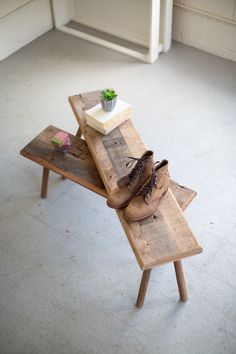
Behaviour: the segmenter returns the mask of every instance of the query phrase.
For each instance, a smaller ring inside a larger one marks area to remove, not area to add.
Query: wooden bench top
[[[200,253],[202,250],[184,218],[183,213],[175,198],[170,188],[162,199],[157,210],[154,215],[144,220],[136,222],[129,222],[124,218],[122,209],[116,211],[130,243],[139,264],[142,270],[149,269],[155,266],[169,262],[174,261]],[[97,168],[108,193],[117,188],[116,181],[128,172],[125,166],[125,159],[129,156],[139,157],[146,149],[130,118],[109,134],[105,136],[86,125],[85,111],[98,103],[99,103],[100,91],[68,97],[73,111],[79,124]],[[182,206],[183,210],[193,198],[194,194],[189,197],[189,201],[185,201]]]
[[[51,143],[51,139],[60,129],[53,126],[49,126],[44,130],[29,143],[20,151],[21,155],[39,164],[44,167],[69,179],[76,183],[81,185],[106,198],[107,194],[106,190],[89,150],[85,141],[79,137],[69,134],[70,138],[72,142],[72,146],[68,153],[65,155],[56,152]],[[195,195],[196,193],[190,189],[171,181],[171,189],[178,203],[183,210],[187,207]]]
[[[43,131],[20,151],[21,155],[41,165],[46,168],[59,174],[93,191],[102,196],[106,197],[107,193],[87,146],[84,140],[69,134],[72,144],[72,146],[67,154],[64,154],[57,152],[50,142],[52,138],[60,129],[53,126],[49,126]]]

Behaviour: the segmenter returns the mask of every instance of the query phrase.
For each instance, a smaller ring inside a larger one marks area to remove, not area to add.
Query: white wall
[[[80,23],[88,26],[120,37],[142,45],[147,46],[148,44],[150,11],[150,0],[101,0],[97,1],[81,0],[75,0],[75,14],[76,20]]]
[[[31,0],[0,0],[0,19],[8,15],[12,12],[31,2]]]
[[[5,58],[28,43],[52,28],[53,24],[50,4],[50,0],[1,0],[0,3],[0,60]]]
[[[173,38],[178,41],[229,59],[236,61],[236,0],[174,0],[173,25]],[[75,19],[79,22],[83,24],[120,37],[145,46],[148,46],[150,11],[150,0],[89,0],[53,0],[72,4],[75,11]],[[52,28],[52,21],[50,4],[50,0],[0,0],[0,60],[1,60],[31,41]]]
[[[173,38],[176,40],[200,49],[232,60],[236,61],[236,0],[174,0],[173,23]]]

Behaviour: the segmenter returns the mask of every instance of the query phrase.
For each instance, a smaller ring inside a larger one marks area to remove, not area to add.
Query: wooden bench
[[[84,119],[84,110],[89,108],[98,103],[100,93],[96,92],[70,97],[69,100],[80,126],[76,136],[70,135],[72,142],[72,147],[68,153],[64,155],[56,151],[51,144],[51,139],[59,129],[50,125],[20,151],[21,155],[43,166],[43,172],[41,192],[41,197],[46,198],[48,189],[49,171],[53,171],[70,180],[87,188],[104,197],[116,186],[116,180],[127,172],[125,167],[124,160],[128,155],[140,156],[145,148],[130,119],[105,137],[87,126]],[[127,222],[123,215],[123,210],[116,210],[119,218],[143,273],[136,305],[138,308],[143,305],[151,270],[154,266],[173,261],[181,300],[186,302],[187,294],[182,267],[181,259],[201,252],[202,248],[198,244],[183,216],[182,212],[190,203],[197,193],[172,181],[170,191],[163,199],[158,209],[151,218],[138,222]],[[82,132],[87,141],[80,138]],[[89,143],[90,149],[88,149],[87,142]]]
[[[46,199],[48,192],[49,172],[52,171],[98,194],[106,198],[107,198],[107,193],[98,171],[85,141],[79,137],[69,134],[72,143],[72,147],[66,155],[56,152],[51,143],[51,139],[60,129],[53,126],[49,126],[44,130],[20,151],[21,155],[35,162],[43,167],[43,172],[41,190],[41,197]],[[180,185],[173,181],[171,181],[171,189],[181,209],[184,210],[190,203],[196,194],[193,190]]]
[[[70,180],[87,188],[104,197],[106,197],[107,193],[87,146],[86,142],[79,138],[69,134],[72,144],[69,152],[65,155],[56,151],[52,145],[51,140],[53,137],[60,129],[53,126],[49,126],[44,130],[20,151],[21,155],[43,166],[43,173],[41,191],[41,197],[46,199],[48,190],[49,171],[52,171]]]
[[[144,220],[136,222],[129,222],[124,217],[122,209],[116,211],[125,232],[135,255],[140,267],[143,271],[139,292],[136,304],[137,307],[142,307],[143,305],[146,292],[151,271],[153,267],[173,261],[181,300],[186,302],[187,298],[187,293],[181,260],[184,258],[195,255],[203,251],[189,227],[183,215],[183,211],[195,196],[195,192],[177,186],[172,181],[172,186],[162,199],[157,210],[154,215]],[[69,102],[79,125],[77,136],[83,135],[85,139],[93,159],[95,163],[108,194],[117,187],[117,180],[128,172],[124,162],[128,156],[140,157],[146,148],[140,136],[133,125],[131,119],[129,119],[105,136],[86,125],[85,111],[99,103],[100,95],[100,91],[86,93],[69,97]],[[181,195],[182,203],[175,200]]]

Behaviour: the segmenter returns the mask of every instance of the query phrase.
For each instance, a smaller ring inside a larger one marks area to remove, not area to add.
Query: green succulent
[[[104,89],[101,93],[102,98],[105,100],[110,101],[117,97],[117,93],[112,89]]]

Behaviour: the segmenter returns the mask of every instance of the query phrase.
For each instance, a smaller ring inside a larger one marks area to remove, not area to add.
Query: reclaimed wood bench
[[[43,172],[41,190],[41,197],[46,199],[48,191],[49,172],[52,171],[60,175],[64,178],[66,178],[104,197],[107,197],[107,193],[87,146],[85,141],[71,134],[69,134],[72,144],[72,146],[67,154],[64,154],[57,152],[51,143],[53,137],[60,129],[53,126],[49,126],[44,130],[20,151],[21,155],[35,162],[43,167]]]
[[[41,189],[41,197],[46,198],[48,193],[49,173],[51,171],[60,175],[92,191],[101,196],[107,198],[107,192],[85,141],[78,137],[68,133],[72,142],[72,146],[67,154],[62,154],[56,151],[51,142],[52,137],[61,129],[50,125],[45,129],[21,150],[20,154],[26,158],[42,166],[43,170]],[[171,185],[170,187],[179,205],[183,210],[188,206],[196,194],[193,190],[180,185],[173,181],[171,181]]]
[[[52,171],[94,192],[103,197],[107,198],[107,192],[85,141],[79,137],[69,134],[70,138],[72,142],[72,146],[68,153],[64,155],[56,151],[51,142],[52,138],[60,129],[53,126],[49,126],[44,130],[20,151],[21,155],[35,162],[43,167],[43,172],[41,190],[41,197],[46,199],[48,192],[49,176],[49,172]],[[188,188],[179,185],[175,182],[171,180],[171,190],[174,195],[179,206],[183,210],[188,206],[196,194],[195,192]],[[141,291],[136,306],[141,307],[140,301],[144,299],[144,291],[143,287],[147,286],[147,277],[145,272],[142,283]],[[186,293],[184,293],[184,284],[182,284],[183,279],[177,278],[180,283],[179,287],[181,292],[181,296],[182,300],[186,300]],[[182,266],[175,262],[177,274],[182,271],[177,268]]]
[[[138,262],[140,267],[143,272],[136,305],[138,307],[142,307],[144,302],[146,292],[151,271],[153,267],[169,262],[173,262],[181,301],[187,301],[187,292],[181,260],[184,258],[195,255],[202,252],[202,248],[198,243],[183,215],[183,211],[189,204],[194,197],[196,193],[188,189],[184,189],[173,182],[172,181],[171,187],[162,199],[154,215],[142,221],[130,222],[125,219],[122,209],[116,210],[117,214]],[[130,118],[107,135],[103,135],[95,130],[86,125],[85,111],[99,103],[100,97],[100,91],[86,93],[69,97],[69,102],[79,125],[77,133],[78,137],[84,137],[101,178],[108,194],[117,188],[117,180],[128,172],[124,162],[128,155],[138,157],[142,155],[146,148],[140,136],[134,126]]]
[[[105,137],[85,124],[84,111],[99,102],[100,91],[87,94],[69,97],[70,104],[80,125],[76,136],[70,135],[72,146],[66,155],[57,152],[51,144],[51,139],[60,129],[52,126],[48,127],[21,150],[21,155],[37,163],[43,167],[43,173],[41,191],[41,197],[46,198],[48,190],[49,172],[50,170],[106,198],[108,193],[116,187],[116,182],[119,177],[127,173],[123,159],[130,155],[140,156],[145,149],[144,145],[130,119]],[[152,267],[173,261],[181,300],[187,301],[187,293],[182,266],[181,259],[201,252],[202,248],[198,244],[183,216],[182,211],[190,204],[196,193],[190,189],[179,185],[171,180],[170,190],[162,200],[157,211],[150,218],[137,222],[129,222],[124,218],[122,209],[116,211],[128,239],[143,273],[137,300],[136,306],[142,308]],[[80,137],[82,132],[87,141]],[[90,150],[86,143],[89,142]]]

